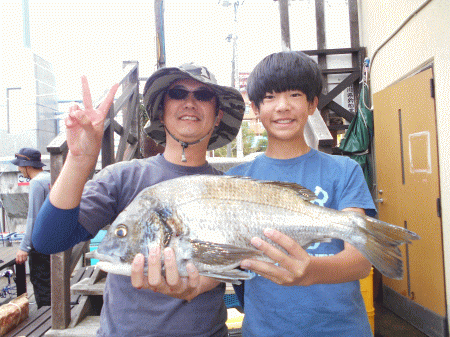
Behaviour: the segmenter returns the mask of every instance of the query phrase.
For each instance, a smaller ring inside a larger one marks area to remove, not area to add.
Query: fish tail
[[[420,238],[417,234],[402,227],[393,225],[367,216],[358,215],[359,219],[357,221],[362,232],[360,237],[353,244],[373,265],[377,269],[384,275],[390,278],[397,279],[401,279],[403,275],[403,267],[402,254],[399,248],[400,244],[408,244]],[[361,240],[362,236],[366,240]]]

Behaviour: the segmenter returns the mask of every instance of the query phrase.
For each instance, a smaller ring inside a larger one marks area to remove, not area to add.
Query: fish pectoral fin
[[[313,248],[313,246],[316,246],[317,249],[318,244],[322,242],[331,242],[331,239],[333,238],[324,237],[326,238],[317,239],[309,241],[306,243],[302,244],[302,248],[306,250],[306,249],[311,248]]]
[[[252,279],[255,275],[256,274],[236,269],[231,269],[233,270],[228,270],[217,272],[213,272],[203,271],[199,273],[200,275],[216,279],[217,280],[222,282],[226,282],[239,285],[241,280],[247,280]]]
[[[190,240],[193,248],[193,253],[192,258],[202,263],[209,265],[226,265],[237,264],[244,259],[257,257],[263,255],[261,251],[254,249],[236,246],[235,245],[223,244],[198,240]]]

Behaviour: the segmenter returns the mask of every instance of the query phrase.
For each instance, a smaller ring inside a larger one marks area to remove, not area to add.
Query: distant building
[[[12,155],[22,147],[35,147],[43,153],[47,153],[46,147],[59,132],[56,117],[58,109],[58,101],[56,87],[56,83],[51,64],[27,48],[18,48],[13,51],[3,50],[3,61],[2,78],[0,85],[2,94],[0,101],[0,137],[2,141],[0,147],[0,156],[7,156]]]

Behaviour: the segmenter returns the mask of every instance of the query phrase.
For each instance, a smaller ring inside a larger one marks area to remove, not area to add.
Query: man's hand
[[[114,99],[115,94],[118,88],[119,84],[113,85],[104,100],[96,110],[93,106],[89,86],[86,76],[82,76],[81,80],[82,82],[83,100],[84,110],[76,104],[69,108],[69,114],[65,121],[66,129],[67,143],[71,155],[89,157],[97,159],[100,150],[103,133],[104,121],[108,113],[110,107]]]
[[[104,100],[96,110],[93,106],[88,81],[84,75],[82,81],[84,110],[77,105],[70,107],[68,116],[65,120],[67,145],[69,149],[68,154],[63,167],[50,192],[50,202],[56,207],[63,209],[73,209],[79,205],[84,186],[97,162],[102,143],[104,121],[112,103],[119,84],[113,85]],[[67,193],[68,186],[70,186],[70,193]]]
[[[23,250],[18,250],[16,256],[16,264],[22,264],[26,262],[28,258],[28,252],[22,251]]]
[[[173,297],[189,301],[202,293],[210,290],[216,287],[221,282],[206,277],[200,276],[198,271],[192,263],[188,263],[186,267],[188,273],[188,277],[181,277],[179,274],[173,249],[167,247],[164,251],[165,273],[166,277],[164,278],[161,273],[161,253],[159,247],[153,248],[149,251],[148,266],[148,275],[144,276],[144,256],[141,254],[137,254],[132,264],[131,281],[133,286],[138,289],[149,289]]]

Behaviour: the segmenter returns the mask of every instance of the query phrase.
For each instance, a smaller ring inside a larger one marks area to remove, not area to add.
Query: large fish
[[[268,240],[263,233],[264,228],[274,228],[293,238],[305,249],[313,243],[333,238],[348,242],[361,252],[380,272],[389,278],[402,279],[403,269],[399,245],[419,239],[418,235],[401,227],[386,223],[359,213],[338,211],[310,203],[316,197],[313,192],[297,184],[256,180],[248,178],[225,176],[197,175],[182,177],[162,182],[142,190],[136,197],[115,219],[98,248],[92,255],[99,260],[98,266],[106,272],[130,276],[132,260],[138,252],[148,257],[148,249],[156,246],[174,248],[180,275],[187,276],[186,263],[191,260],[202,275],[229,282],[248,279],[250,274],[237,268],[244,258],[271,260],[250,244],[251,237],[258,237]]]

